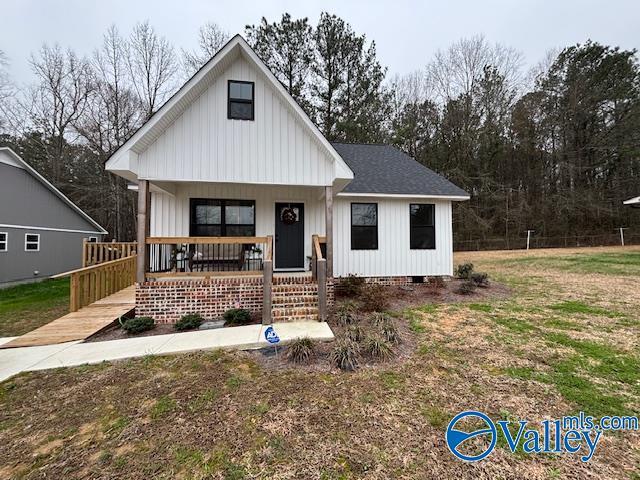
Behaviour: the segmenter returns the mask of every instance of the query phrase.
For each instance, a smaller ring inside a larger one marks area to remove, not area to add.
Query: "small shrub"
[[[471,280],[479,287],[488,287],[489,285],[489,278],[487,273],[482,272],[478,272],[476,273],[472,273],[471,276]]]
[[[382,287],[378,285],[369,285],[362,289],[360,299],[362,303],[361,306],[362,311],[369,312],[383,312],[388,306],[388,298],[384,293]]]
[[[356,343],[346,339],[336,341],[334,348],[330,355],[330,359],[331,363],[342,370],[351,371],[357,369],[358,365],[359,347]]]
[[[292,362],[300,364],[304,363],[308,363],[311,358],[315,353],[315,345],[311,339],[307,337],[304,337],[293,340],[289,345],[287,351],[287,359]]]
[[[476,288],[477,287],[475,282],[471,280],[466,280],[460,284],[457,290],[457,293],[464,295],[469,295],[475,292]]]
[[[124,330],[131,334],[136,334],[144,332],[155,328],[155,322],[153,318],[149,317],[136,317],[129,319],[125,320],[121,325]]]
[[[472,274],[474,269],[474,265],[471,263],[465,263],[463,264],[459,264],[456,269],[455,274],[457,278],[465,279],[469,279],[470,278]]]
[[[198,313],[190,313],[182,316],[180,320],[174,324],[174,329],[178,331],[182,331],[196,329],[202,324],[204,320],[202,316]]]
[[[358,325],[351,325],[345,332],[345,337],[350,340],[354,342],[361,342],[364,338],[365,334],[363,328]]]
[[[381,338],[375,337],[367,338],[364,344],[364,350],[371,358],[382,361],[387,360],[393,357],[394,353],[393,349],[389,343]]]
[[[223,315],[225,322],[225,326],[235,326],[246,325],[251,323],[251,313],[245,309],[234,308],[226,311]]]
[[[353,275],[349,275],[349,276],[341,278],[341,279],[338,285],[337,291],[341,295],[347,297],[355,297],[359,295],[364,284],[364,278]]]

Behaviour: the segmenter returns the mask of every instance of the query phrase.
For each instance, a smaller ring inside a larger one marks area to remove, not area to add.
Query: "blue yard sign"
[[[267,327],[264,333],[266,341],[272,344],[276,344],[281,341],[279,337],[276,333],[273,327],[274,326],[270,326],[268,327]]]

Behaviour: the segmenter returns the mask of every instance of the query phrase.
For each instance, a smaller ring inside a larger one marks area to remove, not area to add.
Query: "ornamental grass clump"
[[[359,325],[351,325],[346,329],[345,333],[345,337],[354,342],[360,342],[364,339],[365,335],[363,328]]]
[[[382,361],[388,360],[393,357],[395,353],[391,345],[387,341],[382,338],[378,337],[370,337],[365,340],[364,345],[364,350],[366,354],[370,357],[375,360]]]
[[[346,371],[352,371],[356,370],[358,366],[359,348],[358,344],[348,339],[341,339],[336,342],[330,356],[330,362],[339,369]]]
[[[315,344],[309,337],[304,337],[293,340],[288,346],[286,356],[288,360],[294,363],[301,364],[308,363],[315,354]]]

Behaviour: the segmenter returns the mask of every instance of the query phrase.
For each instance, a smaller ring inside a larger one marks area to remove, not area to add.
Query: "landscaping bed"
[[[111,340],[115,340],[168,334],[173,334],[177,332],[174,324],[154,323],[153,328],[137,333],[130,333],[125,330],[119,322],[115,322],[113,325],[99,332],[85,340],[85,342],[99,342]],[[261,323],[261,313],[247,313],[251,317],[247,321],[242,323],[242,325],[253,325]],[[182,331],[194,331],[198,328],[189,328]],[[239,325],[229,325],[225,324],[222,328],[226,328]],[[217,321],[225,321],[222,318]],[[206,321],[202,318],[202,322]]]

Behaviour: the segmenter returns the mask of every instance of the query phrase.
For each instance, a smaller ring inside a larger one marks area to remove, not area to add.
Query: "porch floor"
[[[135,286],[132,285],[76,311],[65,315],[45,325],[1,345],[0,349],[9,348],[37,346],[56,344],[78,340],[83,340],[94,334],[111,324],[120,317],[132,311],[135,307]]]

